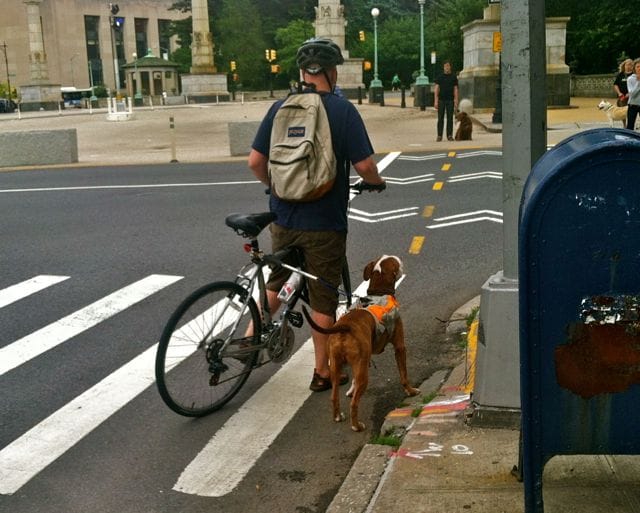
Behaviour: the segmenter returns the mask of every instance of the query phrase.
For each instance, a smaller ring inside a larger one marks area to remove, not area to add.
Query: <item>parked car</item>
[[[0,113],[10,113],[14,112],[17,108],[17,107],[16,103],[12,100],[6,99],[0,99]]]

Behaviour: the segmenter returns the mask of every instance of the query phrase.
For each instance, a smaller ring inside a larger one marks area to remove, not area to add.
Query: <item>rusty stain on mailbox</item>
[[[519,324],[522,422],[522,471],[525,494],[525,513],[543,513],[542,472],[547,460],[556,455],[585,454],[640,454],[640,437],[636,428],[640,423],[640,259],[640,134],[625,129],[599,129],[585,131],[570,137],[543,155],[529,175],[522,196],[519,233]]]
[[[581,306],[581,321],[568,325],[568,343],[555,347],[555,358],[556,374],[559,385],[586,399],[602,394],[625,392],[631,385],[640,383],[640,296],[595,296],[583,299]]]

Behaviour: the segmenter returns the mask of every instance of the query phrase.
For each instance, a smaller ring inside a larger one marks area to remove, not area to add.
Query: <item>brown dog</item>
[[[419,394],[420,390],[412,387],[408,380],[406,364],[406,351],[402,321],[397,311],[397,304],[394,297],[396,280],[402,276],[402,264],[399,257],[384,255],[378,259],[367,264],[363,273],[363,278],[370,281],[367,292],[368,296],[375,304],[366,308],[359,305],[349,311],[335,323],[332,328],[326,329],[317,326],[303,306],[304,315],[315,331],[328,334],[328,351],[332,392],[333,418],[337,423],[345,419],[340,409],[339,398],[339,380],[343,364],[349,364],[352,370],[353,382],[351,389],[346,395],[351,395],[350,413],[352,430],[361,431],[366,427],[358,418],[358,408],[360,400],[368,385],[369,366],[372,354],[381,354],[388,342],[393,345],[401,383],[407,395],[412,396]],[[377,318],[380,313],[385,326],[380,325]]]
[[[472,131],[473,127],[471,119],[466,112],[461,111],[456,115],[456,119],[459,123],[455,136],[455,140],[472,140]]]

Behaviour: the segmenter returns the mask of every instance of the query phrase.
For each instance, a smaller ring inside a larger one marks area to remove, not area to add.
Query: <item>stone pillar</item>
[[[359,58],[350,58],[349,53],[345,46],[345,28],[347,24],[344,15],[344,7],[340,4],[340,0],[319,0],[318,5],[315,9],[316,13],[316,18],[314,23],[315,29],[315,36],[328,38],[335,42],[340,48],[345,60],[344,64],[338,66],[338,84],[344,95],[350,98],[356,98],[357,94],[358,88],[364,88],[362,75],[363,59]]]
[[[209,21],[207,0],[194,0],[192,3],[192,43],[191,47],[192,53],[192,65],[189,72],[197,74],[204,73],[213,73],[217,71],[214,65],[214,61],[213,50],[214,48],[212,35],[209,29]]]
[[[491,4],[484,9],[483,20],[475,20],[462,27],[464,46],[464,57],[463,70],[459,73],[460,98],[472,100],[474,112],[493,111],[496,105],[496,88],[498,84],[498,72],[500,61],[500,54],[493,51],[493,32],[501,32],[501,4]],[[565,63],[566,27],[570,17],[557,18],[545,18],[545,28],[547,65],[546,70],[546,83],[547,105],[552,106],[569,106],[570,80],[569,68]]]
[[[25,111],[45,109],[50,110],[57,109],[62,98],[60,84],[50,84],[42,31],[40,7],[42,0],[23,0],[26,9],[27,19],[27,28],[29,39],[29,54],[30,84],[19,86],[21,101],[21,109]]]
[[[209,29],[209,17],[207,0],[192,0],[192,43],[191,47],[192,53],[192,66],[190,70],[190,74],[182,76],[182,92],[190,103],[208,102],[221,100],[225,101],[229,99],[226,73],[217,73],[214,64],[213,51],[214,47],[212,35]]]

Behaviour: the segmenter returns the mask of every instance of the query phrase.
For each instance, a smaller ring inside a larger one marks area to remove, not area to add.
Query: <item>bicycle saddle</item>
[[[242,236],[251,237],[257,237],[263,229],[276,219],[276,214],[272,212],[263,212],[265,213],[245,214],[234,213],[227,216],[225,220],[226,225],[233,229]]]

